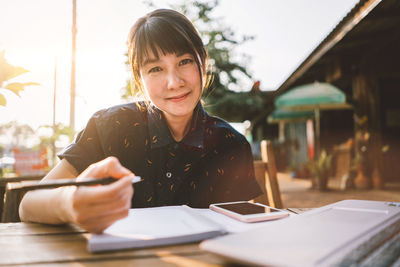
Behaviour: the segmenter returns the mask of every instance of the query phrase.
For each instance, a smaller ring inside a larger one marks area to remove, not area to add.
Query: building
[[[400,166],[398,162],[400,158],[400,63],[400,1],[392,0],[361,0],[342,20],[335,28],[285,81],[276,92],[277,96],[296,86],[317,81],[330,83],[341,89],[354,107],[354,111],[347,110],[331,112],[324,112],[321,116],[321,144],[327,147],[345,142],[347,138],[354,137],[356,141],[356,151],[364,157],[369,175],[381,176],[387,181],[400,181]],[[383,148],[388,149],[385,153]]]

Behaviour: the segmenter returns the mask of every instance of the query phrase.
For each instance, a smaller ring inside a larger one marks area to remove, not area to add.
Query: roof
[[[279,87],[276,92],[278,96],[294,86],[314,81],[318,79],[325,80],[327,68],[338,64],[342,64],[341,71],[353,72],[352,68],[357,67],[354,62],[360,62],[365,55],[375,55],[380,52],[389,53],[393,51],[398,54],[396,46],[390,44],[391,41],[398,41],[400,34],[400,1],[394,0],[361,0],[338,24],[332,31]],[[396,66],[389,66],[393,69]],[[342,63],[346,60],[346,64]]]

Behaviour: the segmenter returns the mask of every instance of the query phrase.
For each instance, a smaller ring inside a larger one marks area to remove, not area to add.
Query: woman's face
[[[154,105],[162,111],[168,121],[181,119],[186,120],[191,117],[194,109],[200,99],[202,91],[201,80],[198,67],[192,55],[187,53],[179,55],[175,54],[167,54],[159,53],[158,60],[152,53],[145,61],[140,71],[142,82],[148,96]]]

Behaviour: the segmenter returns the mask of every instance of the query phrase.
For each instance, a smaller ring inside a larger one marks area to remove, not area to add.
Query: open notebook
[[[131,209],[128,217],[118,221],[105,230],[103,234],[87,234],[88,244],[88,251],[95,252],[134,248],[168,245],[199,241],[228,233],[236,233],[264,226],[264,225],[274,223],[274,221],[255,223],[246,223],[240,222],[208,209],[193,209],[184,205],[182,206],[170,206],[151,208]]]
[[[274,224],[264,226],[257,229],[204,241],[200,244],[201,248],[236,262],[261,266],[400,266],[400,203],[359,200],[344,200],[309,211],[289,220],[284,220]],[[392,264],[397,260],[398,265]]]

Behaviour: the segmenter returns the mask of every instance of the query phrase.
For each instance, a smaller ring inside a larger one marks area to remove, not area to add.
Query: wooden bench
[[[278,208],[283,208],[277,175],[277,171],[274,152],[273,146],[271,141],[262,140],[261,143],[261,161],[254,161],[255,176],[259,184],[262,189],[264,194],[254,199],[253,201],[273,207]]]

